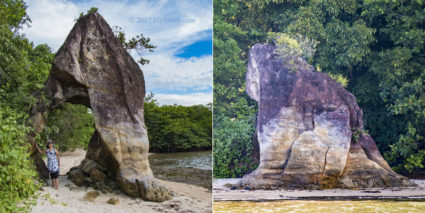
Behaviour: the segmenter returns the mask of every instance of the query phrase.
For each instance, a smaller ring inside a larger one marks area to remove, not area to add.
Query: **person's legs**
[[[53,172],[55,173],[50,173],[51,178],[53,187],[57,189],[58,189],[58,177],[59,173],[58,175],[59,172]]]
[[[58,178],[55,178],[54,180],[55,184],[55,188],[58,189]]]

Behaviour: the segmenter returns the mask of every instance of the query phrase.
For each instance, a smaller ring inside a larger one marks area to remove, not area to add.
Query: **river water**
[[[402,212],[400,213],[409,212],[425,212],[425,202],[417,201],[408,201],[404,200],[398,201],[394,200],[390,201],[386,200],[375,200],[353,201],[324,201],[302,200],[286,200],[282,201],[259,202],[237,201],[232,201],[214,202],[213,207],[215,213],[224,212],[304,212],[302,213],[319,212],[330,213],[335,212],[339,213],[350,212],[363,212],[367,213],[378,212]]]
[[[195,152],[187,152],[171,153],[167,153],[149,154],[149,162],[151,166],[156,167],[156,166],[164,168],[186,167],[188,168],[192,167],[193,168],[207,170],[212,170],[212,151],[197,151]]]

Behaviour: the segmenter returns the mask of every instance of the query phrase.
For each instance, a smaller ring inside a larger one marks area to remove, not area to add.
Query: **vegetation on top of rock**
[[[291,36],[285,33],[269,33],[268,35],[274,42],[277,48],[276,52],[283,60],[285,66],[291,69],[292,72],[295,72],[297,67],[309,66],[308,64],[304,64],[301,58],[307,61],[311,61],[316,49],[318,42],[308,38],[302,36],[302,35],[298,34],[295,36]]]
[[[152,53],[157,46],[154,45],[150,43],[150,38],[144,37],[144,34],[136,35],[137,36],[130,38],[127,42],[126,39],[125,33],[122,28],[118,26],[113,26],[113,31],[115,35],[121,42],[126,50],[131,51],[129,50],[134,50],[140,55],[142,55],[146,50]],[[142,65],[149,64],[150,60],[149,60],[142,57],[137,61]]]
[[[92,7],[86,12],[89,13],[97,13],[98,9],[97,7]]]

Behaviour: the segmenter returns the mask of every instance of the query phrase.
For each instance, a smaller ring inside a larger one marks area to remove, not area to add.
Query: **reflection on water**
[[[152,166],[161,166],[162,168],[183,167],[190,167],[207,170],[211,170],[212,166],[212,151],[198,151],[196,152],[189,152],[171,153],[167,153],[153,154],[149,155],[149,161]]]
[[[328,213],[335,212],[339,213],[346,212],[421,212],[425,212],[425,202],[415,201],[398,201],[376,200],[354,201],[317,201],[295,200],[287,200],[283,201],[259,202],[249,202],[243,201],[237,202],[233,201],[225,202],[214,202],[213,207],[215,213],[224,212],[307,212],[324,212]]]

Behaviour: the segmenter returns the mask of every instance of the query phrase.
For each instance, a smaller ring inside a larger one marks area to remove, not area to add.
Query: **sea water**
[[[282,201],[254,202],[250,201],[226,201],[214,202],[213,206],[214,210],[214,213],[225,212],[303,212],[307,213],[317,212],[330,213],[334,212],[338,213],[351,212],[371,213],[380,212],[402,212],[400,213],[409,212],[425,212],[425,202],[421,201],[397,200],[373,200],[351,201],[325,201],[303,200],[284,200]]]

